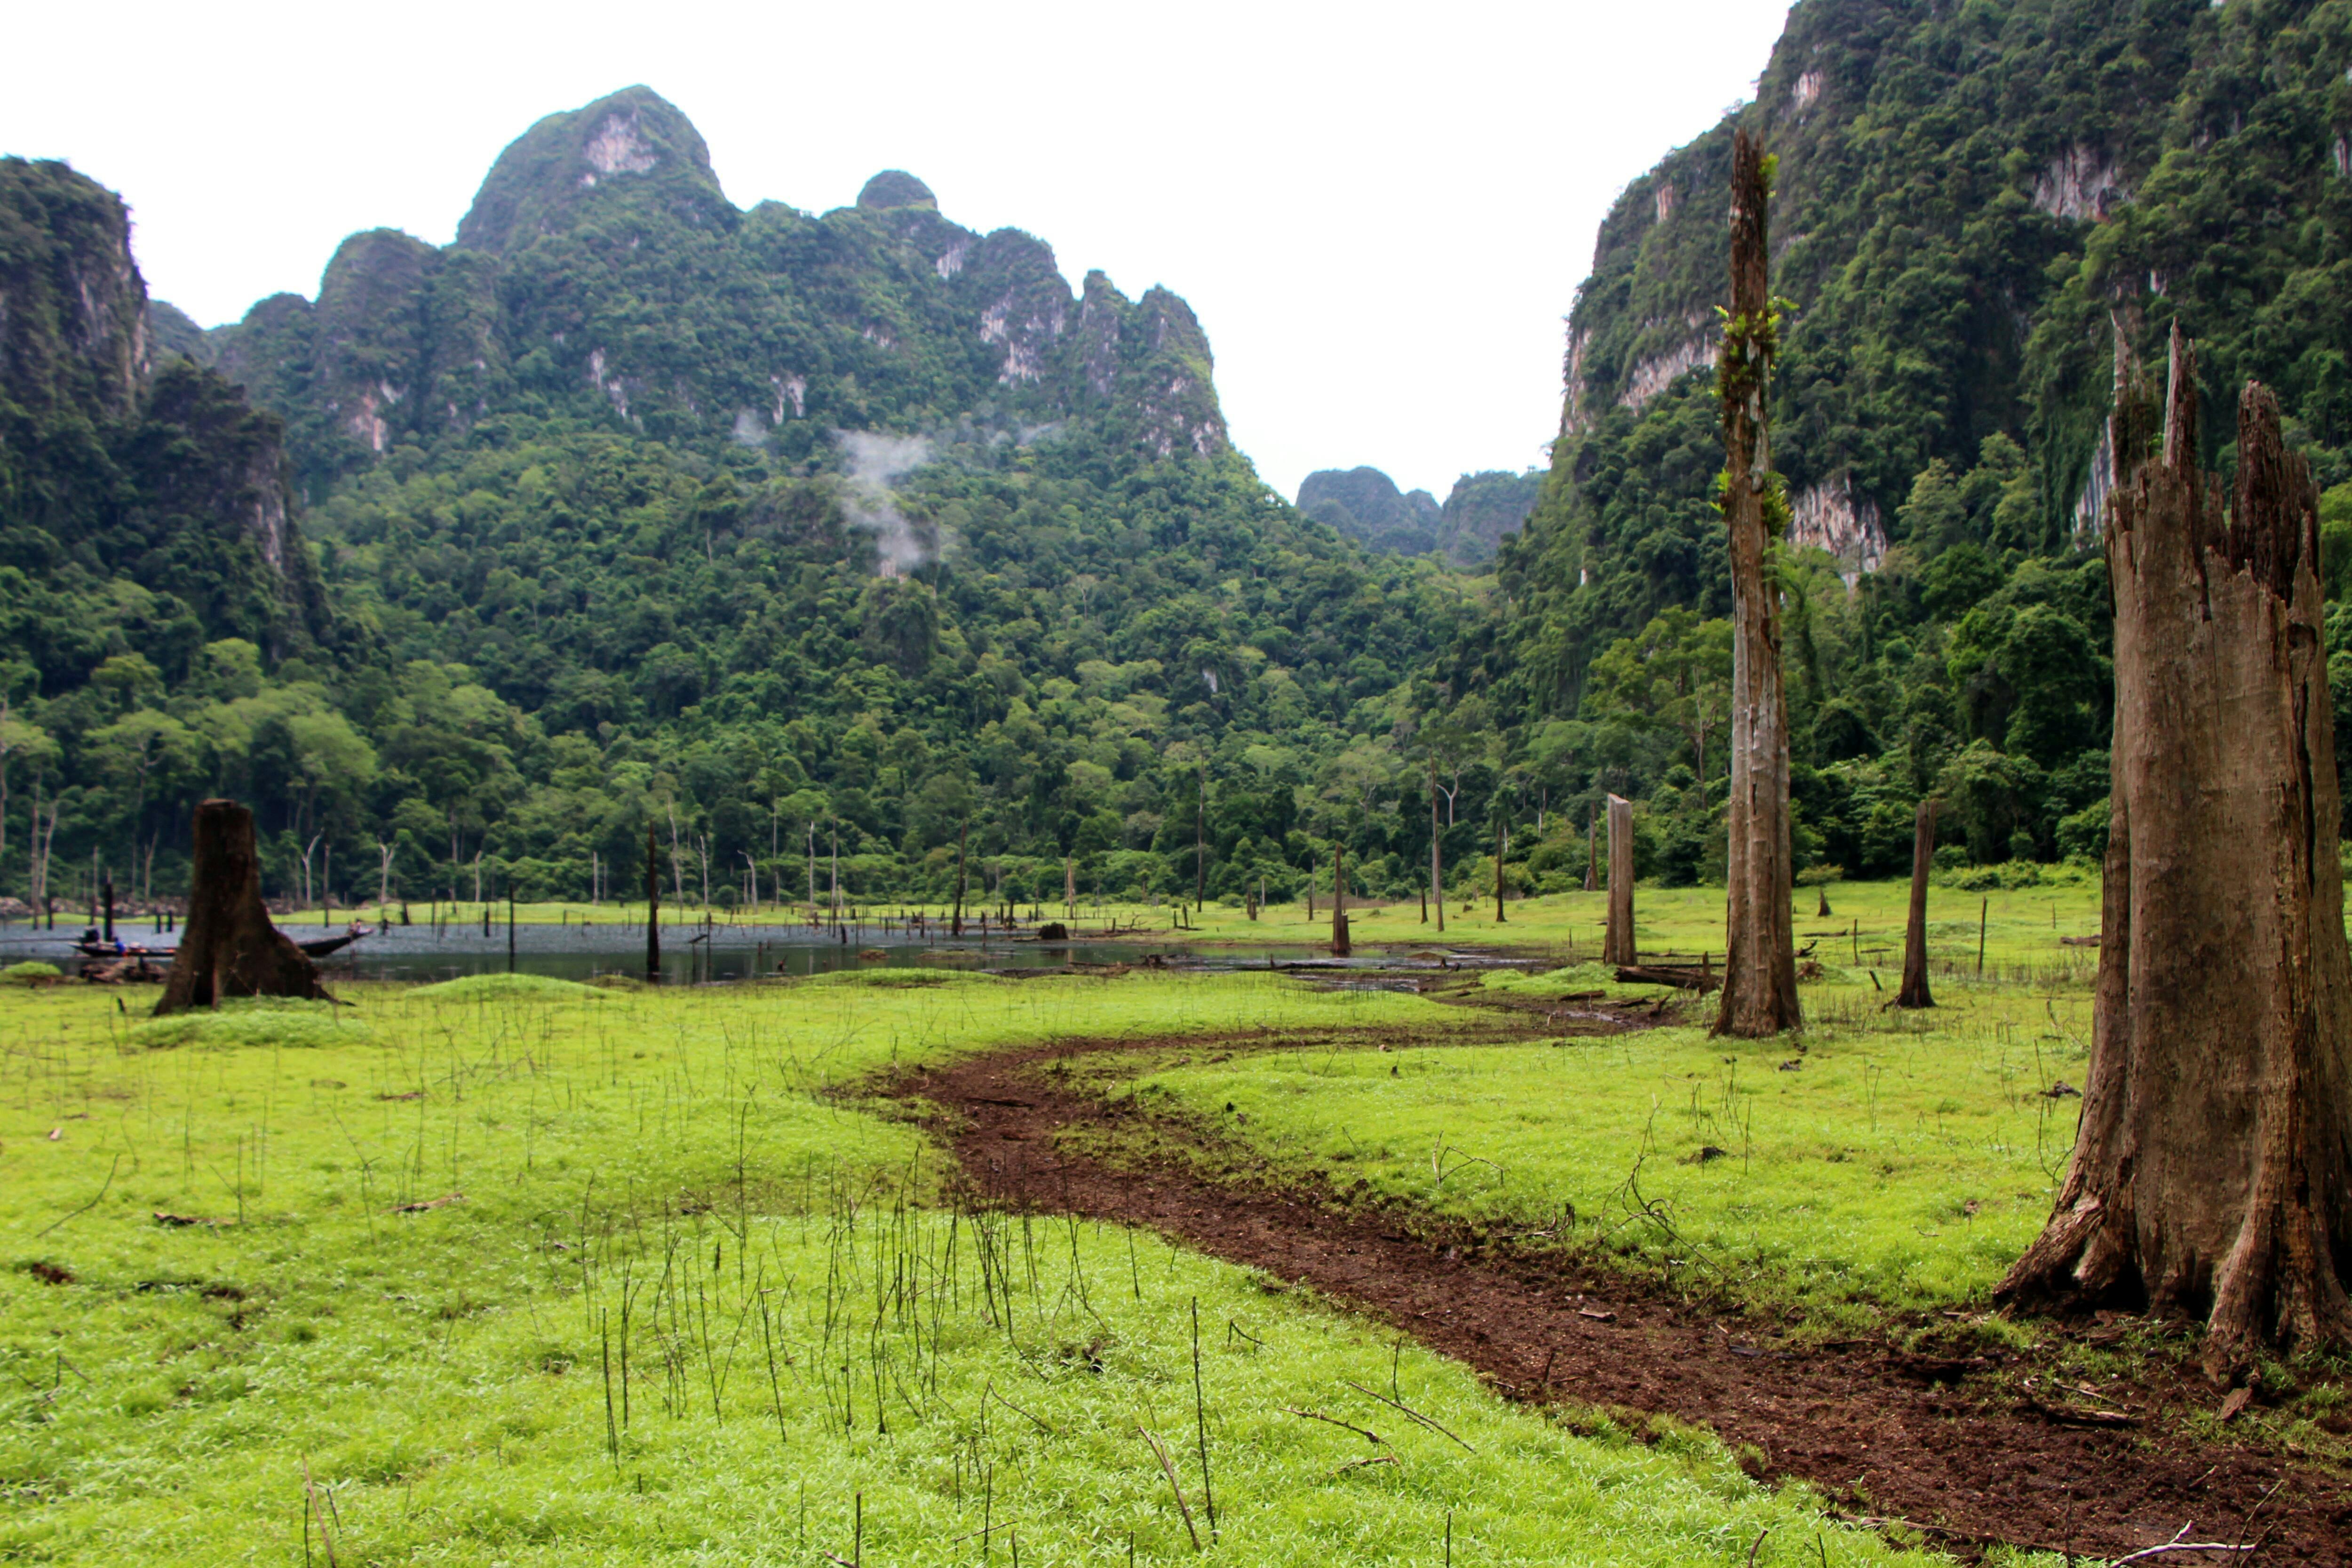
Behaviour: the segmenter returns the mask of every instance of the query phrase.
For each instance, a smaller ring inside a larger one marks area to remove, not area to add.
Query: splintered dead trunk
[[[155,1016],[217,1006],[222,999],[256,996],[328,997],[315,964],[294,942],[276,929],[262,900],[256,838],[250,811],[230,800],[202,801],[194,812],[193,856],[186,921]]]
[[[1773,490],[1765,403],[1776,331],[1767,282],[1769,183],[1760,145],[1741,131],[1734,136],[1730,243],[1731,303],[1717,370],[1726,457],[1725,514],[1732,580],[1734,639],[1725,978],[1716,1033],[1740,1037],[1765,1037],[1802,1024],[1795,977],[1789,813],[1789,750],[1783,699],[1778,593],[1765,559],[1775,529],[1769,510]]]
[[[1065,900],[1067,918],[1076,919],[1077,903],[1075,883],[1075,856],[1066,856],[1066,875]]]
[[[1928,877],[1932,868],[1935,839],[1936,804],[1931,798],[1919,802],[1915,820],[1915,845],[1903,977],[1895,1005],[1905,1008],[1927,1008],[1936,1005],[1929,986],[1926,944],[1927,909]]]
[[[1637,963],[1633,918],[1633,862],[1630,801],[1612,794],[1606,797],[1609,845],[1609,902],[1602,956],[1603,963],[1630,964]]]
[[[1351,942],[1345,900],[1343,851],[1335,842],[1333,858],[1334,889],[1332,904],[1331,954],[1336,957],[1346,957],[1351,954]]]
[[[2322,617],[2315,490],[2305,460],[2283,448],[2276,399],[2259,383],[2246,385],[2239,407],[2239,475],[2232,514],[2224,520],[2219,484],[2198,472],[2194,354],[2175,330],[2160,455],[2148,454],[2153,419],[2140,377],[2118,335],[2114,445],[2120,473],[2105,540],[2115,610],[2113,784],[2094,1036],[2073,1160],[2046,1228],[1997,1289],[2000,1299],[2130,1302],[2207,1321],[2207,1370],[2218,1377],[2240,1369],[2265,1342],[2309,1348],[2352,1345],[2345,1268],[2352,1259],[2352,1048],[2347,1038],[2347,958],[2338,854],[2339,798]]]

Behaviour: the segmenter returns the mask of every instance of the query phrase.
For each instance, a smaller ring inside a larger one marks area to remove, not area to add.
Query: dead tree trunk
[[[1331,954],[1335,957],[1346,957],[1351,955],[1351,942],[1345,899],[1343,850],[1335,841],[1333,858],[1334,878],[1334,892],[1332,904]]]
[[[1906,1009],[1935,1007],[1928,979],[1926,937],[1928,874],[1932,868],[1935,839],[1936,804],[1931,798],[1919,802],[1915,820],[1915,845],[1903,977],[1895,1005]]]
[[[230,800],[202,801],[194,812],[193,858],[186,923],[154,1016],[215,1007],[225,998],[277,996],[324,999],[329,995],[310,958],[275,927],[262,900],[256,838],[250,811]]]
[[[2148,456],[2151,418],[2141,380],[2119,338],[2113,437],[2120,468],[2105,537],[2116,618],[2113,785],[2094,1037],[2073,1161],[2047,1227],[1997,1289],[2001,1300],[2118,1300],[2206,1320],[2208,1372],[2227,1375],[2266,1342],[2312,1348],[2352,1344],[2352,1038],[2338,841],[2339,798],[2322,617],[2315,489],[2303,458],[2284,449],[2275,397],[2251,383],[2240,399],[2235,513],[2224,521],[2219,485],[2198,473],[2194,353],[2175,331],[2160,456]]]
[[[661,968],[659,929],[659,893],[658,854],[655,828],[649,819],[646,831],[646,896],[648,904],[646,928],[646,978],[649,983],[658,983]]]
[[[1434,777],[1433,761],[1429,770],[1429,784],[1432,838],[1430,868],[1430,898],[1435,907],[1437,932],[1443,933],[1445,928],[1444,907],[1442,871],[1442,851],[1438,807],[1438,795]]]
[[[1768,1037],[1802,1024],[1795,976],[1789,806],[1789,752],[1780,656],[1781,631],[1777,586],[1765,558],[1785,511],[1770,468],[1766,401],[1777,323],[1767,284],[1769,180],[1760,146],[1742,131],[1734,137],[1731,224],[1731,300],[1717,371],[1726,456],[1725,514],[1732,579],[1734,642],[1725,983],[1715,1033],[1742,1037]]]
[[[1608,913],[1601,962],[1613,964],[1637,964],[1633,919],[1633,862],[1630,802],[1613,794],[1607,796],[1610,865]]]
[[[966,889],[966,850],[968,839],[968,818],[960,827],[957,860],[956,889],[950,932],[952,936],[961,937],[962,933],[962,913]]]

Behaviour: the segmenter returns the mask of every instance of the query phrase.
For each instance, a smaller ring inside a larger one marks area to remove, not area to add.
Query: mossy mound
[[[62,979],[62,972],[55,965],[41,961],[26,961],[0,969],[0,984],[26,987],[43,986],[54,984]]]
[[[416,998],[442,1002],[467,1002],[523,999],[541,1001],[602,1000],[606,993],[603,988],[543,975],[511,973],[467,976],[422,987],[411,994]]]
[[[368,1027],[346,1009],[331,1002],[283,998],[250,998],[225,1001],[217,1010],[184,1013],[140,1023],[131,1031],[133,1042],[152,1049],[195,1047],[213,1048],[264,1047],[281,1048],[314,1048],[370,1043],[373,1037]]]

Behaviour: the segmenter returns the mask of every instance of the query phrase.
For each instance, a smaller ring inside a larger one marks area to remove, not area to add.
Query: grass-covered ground
[[[425,989],[348,986],[352,1008],[250,1007],[185,1024],[143,1024],[109,991],[76,986],[0,990],[0,1559],[32,1562],[323,1563],[328,1530],[340,1563],[1013,1562],[1099,1564],[1218,1556],[1235,1563],[1774,1563],[1895,1561],[1879,1536],[1831,1524],[1798,1491],[1759,1489],[1708,1438],[1574,1430],[1492,1397],[1467,1373],[1261,1279],[1115,1229],[957,1212],[943,1203],[924,1137],[833,1093],[890,1063],[1054,1037],[1409,1025],[1441,1036],[1472,1016],[1408,995],[1318,992],[1267,976],[1134,976],[1112,982],[867,975],[787,985],[604,991],[499,977]],[[1441,1058],[1475,1082],[1506,1062],[1466,1050],[1413,1066],[1438,1106]],[[1560,1051],[1513,1070],[1558,1075]]]

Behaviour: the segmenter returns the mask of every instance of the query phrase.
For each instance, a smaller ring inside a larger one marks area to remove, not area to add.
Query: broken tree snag
[[[1351,955],[1351,942],[1349,921],[1346,912],[1343,855],[1343,849],[1335,842],[1333,852],[1334,892],[1333,896],[1330,951],[1333,957],[1347,957]]]
[[[316,964],[273,924],[261,897],[258,859],[251,813],[233,801],[215,799],[201,802],[194,811],[193,855],[185,925],[154,1015],[159,1016],[197,1008],[211,1008],[226,998],[272,996],[327,999]]]
[[[1733,603],[1734,653],[1727,870],[1727,951],[1721,1007],[1713,1032],[1740,1037],[1768,1037],[1801,1025],[1795,973],[1789,805],[1789,751],[1780,658],[1781,629],[1777,585],[1767,558],[1786,510],[1771,470],[1765,401],[1778,325],[1768,287],[1767,212],[1770,174],[1759,144],[1743,131],[1735,133],[1730,226],[1730,301],[1717,374],[1726,457],[1722,509],[1727,527]]]
[[[2284,449],[2275,397],[2249,383],[2239,404],[2239,486],[2225,521],[2219,489],[2197,469],[2195,355],[2175,331],[2161,454],[2151,454],[2146,394],[2119,334],[2113,437],[2120,471],[2105,533],[2116,621],[2113,783],[2094,1034],[2073,1161],[2047,1226],[1997,1289],[2001,1300],[2127,1303],[2206,1321],[2208,1372],[2235,1373],[2266,1342],[2305,1348],[2352,1346],[2345,1265],[2352,1259],[2352,1051],[2338,843],[2339,795],[2322,624],[2315,489],[2303,458]]]
[[[1633,921],[1633,861],[1630,801],[1612,794],[1606,797],[1610,860],[1608,911],[1601,962],[1613,964],[1637,963]]]
[[[1928,981],[1926,938],[1928,875],[1932,868],[1935,839],[1936,804],[1931,798],[1919,802],[1915,821],[1915,845],[1903,978],[1895,1005],[1905,1009],[1935,1007]]]
[[[658,983],[661,970],[659,929],[659,882],[656,844],[654,826],[649,819],[647,824],[646,866],[647,909],[646,975],[648,983]]]

